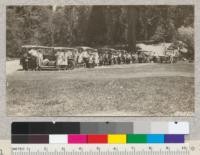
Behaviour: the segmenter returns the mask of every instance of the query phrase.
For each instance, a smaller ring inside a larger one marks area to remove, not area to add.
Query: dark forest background
[[[18,57],[20,53],[20,47],[25,44],[49,46],[87,46],[98,47],[107,45],[111,46],[122,45],[129,45],[129,50],[134,50],[136,41],[139,42],[149,41],[160,42],[172,42],[180,40],[186,43],[191,50],[194,50],[194,6],[168,6],[163,6],[61,6],[8,6],[6,11],[7,11],[6,41],[7,55],[9,57]]]

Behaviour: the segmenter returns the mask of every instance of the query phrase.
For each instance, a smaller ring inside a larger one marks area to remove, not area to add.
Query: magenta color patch
[[[68,135],[68,143],[70,144],[74,144],[87,143],[87,135],[79,134],[70,134],[72,135]]]

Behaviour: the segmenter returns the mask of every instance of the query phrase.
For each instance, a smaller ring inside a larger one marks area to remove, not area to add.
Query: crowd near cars
[[[105,47],[96,49],[89,47],[75,47],[71,48],[65,47],[52,47],[40,46],[26,45],[22,46],[22,52],[20,62],[24,70],[43,70],[47,69],[68,70],[83,67],[89,68],[93,68],[96,66],[102,66],[120,64],[143,63],[175,63],[180,55],[180,48],[175,48],[171,46],[164,47],[164,46],[153,47],[140,44],[137,47],[137,52],[132,51],[132,52],[128,51],[124,49],[117,49]]]

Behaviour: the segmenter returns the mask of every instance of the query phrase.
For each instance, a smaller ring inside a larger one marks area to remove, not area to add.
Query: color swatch
[[[147,135],[145,134],[128,134],[127,137],[127,143],[147,143]]]
[[[165,143],[184,143],[184,135],[165,135]]]
[[[68,141],[68,135],[49,135],[49,143],[52,144],[66,144]]]
[[[88,135],[87,138],[87,142],[90,144],[104,144],[108,143],[108,136],[106,135]]]
[[[147,143],[165,143],[165,135],[159,134],[150,134],[152,135],[147,135]]]
[[[126,144],[126,135],[124,134],[112,134],[108,135],[108,144]]]
[[[77,134],[75,135],[68,135],[68,144],[83,144],[87,143],[87,135]]]

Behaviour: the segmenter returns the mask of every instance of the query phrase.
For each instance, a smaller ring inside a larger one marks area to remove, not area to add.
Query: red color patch
[[[107,143],[108,141],[108,136],[106,135],[88,135],[88,140],[87,138],[88,143]]]

